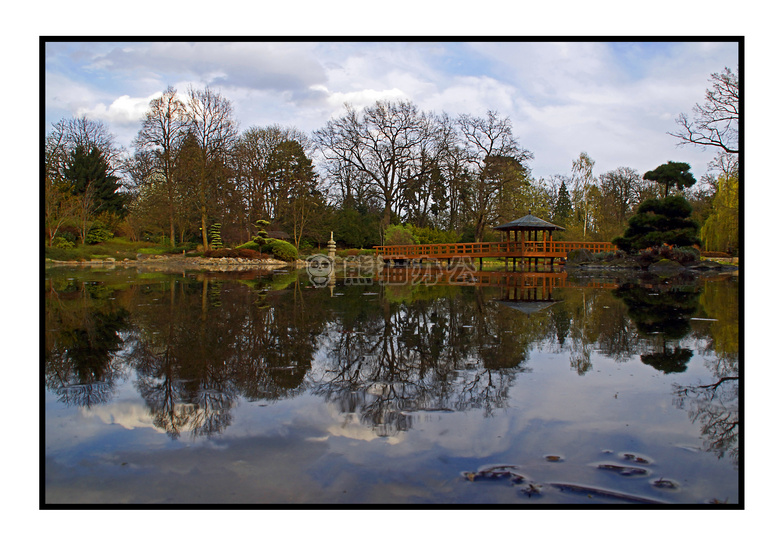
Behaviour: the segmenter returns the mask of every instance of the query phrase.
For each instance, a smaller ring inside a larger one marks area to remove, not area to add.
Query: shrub
[[[216,250],[221,249],[223,246],[221,235],[221,223],[218,222],[211,225],[208,231],[209,239],[209,244]]]
[[[254,251],[260,251],[260,245],[256,242],[253,240],[246,243],[239,245],[235,247],[237,250],[246,249]]]
[[[292,261],[298,258],[298,252],[294,245],[282,240],[275,240],[269,243],[271,253],[277,258],[283,261]]]
[[[76,245],[74,243],[63,237],[58,236],[53,239],[52,246],[54,248],[63,249],[67,249],[72,248]]]
[[[419,239],[414,234],[412,225],[389,225],[385,231],[385,245],[402,245],[419,244]]]
[[[637,259],[640,264],[645,267],[663,260],[673,261],[684,265],[699,261],[700,259],[700,252],[695,247],[676,247],[664,244],[660,246],[650,247],[640,251],[637,254]]]
[[[91,245],[98,244],[113,238],[114,235],[112,231],[105,226],[100,221],[96,221],[88,232],[85,239],[86,243]]]
[[[265,229],[270,223],[268,220],[258,219],[255,223],[255,227],[257,231],[256,235],[253,237],[252,241],[256,244],[261,247],[268,245],[271,241]]]
[[[457,231],[439,230],[426,227],[409,226],[414,237],[422,244],[441,244],[454,243],[458,242],[460,235]]]

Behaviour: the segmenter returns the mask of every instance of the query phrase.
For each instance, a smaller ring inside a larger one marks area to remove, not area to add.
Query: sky
[[[585,151],[595,162],[596,176],[619,167],[631,167],[641,174],[669,161],[688,162],[696,179],[706,173],[714,152],[681,145],[667,133],[677,130],[675,119],[682,113],[690,114],[695,103],[703,103],[712,73],[739,69],[737,41],[525,41],[438,41],[428,38],[415,41],[218,41],[48,42],[45,46],[44,112],[47,129],[60,119],[79,115],[103,122],[128,151],[150,101],[171,85],[184,94],[190,86],[197,88],[208,86],[231,101],[240,130],[273,124],[294,127],[309,133],[344,113],[345,102],[361,109],[380,100],[410,100],[425,112],[485,116],[489,109],[511,120],[516,141],[535,156],[530,165],[534,178],[571,174],[572,161]]]

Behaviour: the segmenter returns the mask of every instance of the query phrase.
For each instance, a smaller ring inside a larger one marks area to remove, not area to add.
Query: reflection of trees
[[[719,278],[714,280],[706,280],[702,282],[701,315],[707,320],[700,323],[703,329],[699,332],[707,338],[706,352],[716,355],[714,359],[705,360],[705,364],[712,373],[712,383],[674,387],[678,407],[687,409],[692,421],[700,424],[702,436],[707,446],[707,450],[716,453],[720,457],[727,456],[736,464],[739,459],[739,360],[739,326],[738,281],[734,279],[723,280]]]
[[[594,350],[619,362],[625,362],[637,353],[637,331],[624,304],[615,301],[610,290],[583,287],[558,290],[555,295],[559,302],[548,310],[549,323],[546,340],[548,347],[557,352],[569,351],[571,368],[580,374],[584,374],[592,368],[591,356]]]
[[[686,341],[691,337],[703,346],[714,382],[677,390],[679,405],[688,409],[715,451],[732,454],[736,437],[738,354],[736,283],[702,281],[700,289],[684,283],[647,286],[627,284],[613,291],[580,287],[555,290],[553,302],[536,311],[499,302],[520,299],[494,287],[387,285],[378,292],[350,286],[333,299],[325,289],[302,290],[294,277],[268,277],[201,274],[195,277],[159,275],[143,280],[121,279],[121,288],[107,281],[46,279],[46,384],[69,404],[88,405],[108,401],[115,381],[131,366],[137,373],[136,386],[151,412],[153,423],[175,438],[185,432],[206,437],[219,433],[232,423],[232,411],[239,399],[272,401],[293,396],[309,389],[385,436],[410,429],[415,412],[481,409],[486,416],[507,405],[508,393],[518,373],[523,372],[532,349],[545,347],[570,354],[573,368],[582,374],[589,370],[592,351],[620,362],[640,355],[643,362],[667,373],[684,371],[692,353]],[[702,316],[706,321],[689,322],[691,315]]]
[[[322,316],[308,314],[298,291],[266,292],[261,284],[247,285],[232,281],[217,281],[204,274],[198,282],[171,280],[169,284],[161,283],[156,286],[164,290],[166,303],[140,303],[138,320],[140,330],[133,357],[139,377],[138,388],[151,410],[155,423],[175,438],[185,429],[195,435],[209,436],[222,432],[232,421],[231,411],[240,395],[250,400],[264,399],[273,400],[301,391],[305,374],[310,368]]]
[[[716,453],[719,458],[727,455],[736,463],[739,457],[739,412],[738,407],[739,385],[737,376],[720,377],[713,384],[685,386],[675,385],[675,391],[678,408],[687,408],[691,420],[700,424],[702,436],[707,445],[707,450]]]
[[[527,348],[534,339],[522,331],[506,333],[506,316],[513,317],[512,310],[486,300],[483,289],[445,288],[436,299],[418,299],[415,294],[430,287],[386,286],[378,302],[368,304],[359,298],[360,292],[348,293],[343,301],[354,302],[358,315],[346,313],[342,324],[335,323],[329,333],[331,340],[325,368],[314,379],[314,392],[337,405],[342,412],[358,414],[363,423],[369,424],[382,436],[410,429],[412,412],[461,410],[480,408],[488,415],[505,405],[511,383],[527,358]]]
[[[616,297],[622,300],[628,308],[628,312],[641,336],[645,337],[652,346],[653,352],[643,354],[639,357],[643,362],[665,373],[684,372],[693,353],[690,349],[680,345],[679,341],[687,336],[691,331],[690,318],[695,312],[698,306],[699,289],[691,285],[640,285],[627,283],[621,285],[614,293]]]
[[[57,394],[63,403],[88,407],[108,402],[111,398],[116,381],[123,376],[123,365],[116,355],[123,346],[121,332],[128,327],[128,312],[110,302],[111,290],[96,283],[68,281],[64,284],[53,279],[47,279],[45,294],[45,360],[44,371],[46,386]]]

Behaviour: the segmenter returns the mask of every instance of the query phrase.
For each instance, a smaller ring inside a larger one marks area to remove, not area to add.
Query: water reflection
[[[347,287],[339,283],[333,292],[308,286],[304,274],[227,274],[152,275],[51,273],[45,283],[45,383],[65,404],[88,408],[110,401],[115,383],[133,373],[135,386],[150,412],[154,425],[175,439],[184,434],[211,439],[233,424],[233,413],[240,401],[268,403],[310,393],[336,406],[340,413],[356,417],[381,437],[412,430],[415,413],[477,410],[487,417],[508,406],[511,387],[522,374],[531,371],[529,360],[535,349],[568,356],[571,369],[582,376],[592,371],[594,352],[620,365],[635,357],[661,374],[684,373],[696,347],[708,356],[713,381],[672,388],[677,407],[687,410],[713,453],[738,457],[738,375],[737,282],[728,280],[614,281],[575,280],[562,273],[499,273],[427,272],[413,280],[414,269],[390,270],[372,283]]]
[[[88,407],[110,401],[116,381],[125,374],[127,363],[117,354],[123,343],[120,333],[129,326],[129,312],[121,306],[114,305],[110,300],[110,289],[96,282],[83,282],[69,281],[59,282],[49,281],[45,299],[45,367],[44,376],[47,387],[55,392],[64,404]]]

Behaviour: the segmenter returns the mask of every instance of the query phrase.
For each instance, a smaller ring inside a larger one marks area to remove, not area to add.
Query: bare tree
[[[54,183],[46,181],[44,188],[44,220],[47,233],[48,241],[49,246],[53,246],[54,239],[62,226],[68,221],[77,217],[79,207],[77,199],[68,191],[57,186]]]
[[[86,149],[97,147],[105,158],[109,167],[108,172],[113,175],[119,173],[122,168],[122,157],[125,149],[116,144],[114,136],[101,121],[90,120],[85,117],[78,118],[62,119],[53,125],[51,130],[47,136],[45,145],[47,170],[60,171],[64,168],[69,153],[79,146]]]
[[[141,128],[133,144],[139,152],[149,151],[154,158],[153,178],[157,179],[163,183],[167,201],[170,242],[175,247],[176,188],[176,180],[174,174],[175,155],[184,135],[187,121],[185,105],[178,96],[176,90],[169,86],[161,97],[152,100],[144,118]]]
[[[247,215],[247,229],[258,219],[271,219],[279,214],[274,199],[269,195],[273,192],[268,173],[269,161],[274,151],[278,146],[286,141],[296,141],[305,151],[311,148],[311,142],[307,135],[295,128],[273,125],[266,127],[251,127],[242,133],[236,144],[233,156],[233,165],[239,190],[243,197],[243,202]]]
[[[592,206],[593,202],[590,198],[590,188],[594,183],[593,167],[596,162],[585,152],[581,152],[577,159],[572,161],[572,188],[571,192],[574,202],[575,217],[583,222],[583,240],[587,233],[589,224],[592,220]]]
[[[697,103],[693,109],[693,119],[682,113],[675,122],[680,126],[681,130],[669,134],[679,139],[681,145],[690,144],[716,148],[726,153],[733,154],[739,153],[739,121],[740,117],[739,100],[739,77],[726,67],[722,73],[711,73],[712,88],[706,91],[705,100],[703,106]]]
[[[327,161],[331,163],[331,170],[348,165],[358,172],[365,174],[371,185],[375,188],[383,206],[383,225],[389,225],[393,213],[399,214],[402,202],[400,197],[408,180],[419,174],[420,145],[432,134],[429,116],[419,112],[416,106],[408,101],[391,102],[380,101],[360,114],[351,105],[346,105],[347,110],[344,116],[328,122],[326,126],[314,133],[315,142]]]
[[[203,90],[197,90],[191,87],[188,93],[188,110],[189,130],[196,142],[200,151],[197,166],[197,197],[200,213],[202,238],[204,250],[208,250],[208,236],[207,232],[209,212],[213,200],[212,195],[223,174],[229,152],[237,136],[237,126],[232,117],[232,107],[231,102],[215,91],[207,87]]]
[[[526,163],[533,158],[533,154],[528,150],[520,148],[513,136],[511,122],[508,118],[500,118],[496,112],[490,110],[485,118],[462,114],[458,119],[458,123],[472,171],[471,179],[465,191],[466,202],[475,224],[475,237],[477,241],[482,241],[487,223],[494,214],[497,199],[501,197],[505,184],[517,179],[518,174],[506,175],[507,172],[517,173],[520,168],[527,174]]]

